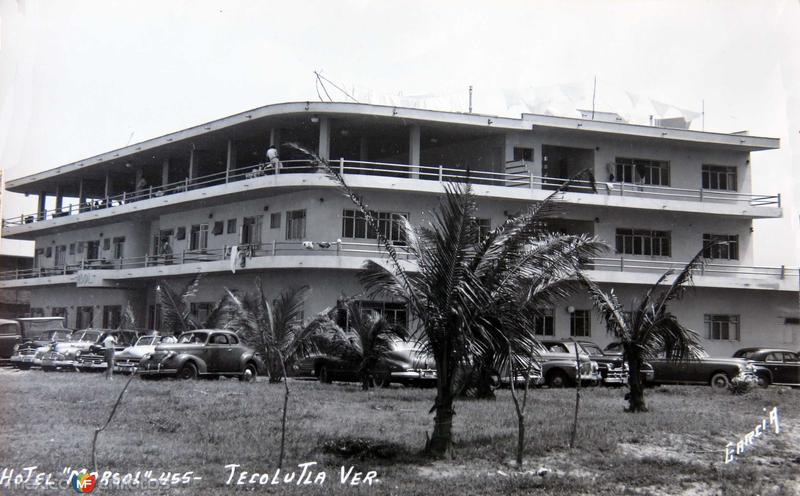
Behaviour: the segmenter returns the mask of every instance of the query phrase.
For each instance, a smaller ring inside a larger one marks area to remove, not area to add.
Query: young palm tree
[[[207,328],[218,328],[227,319],[228,305],[227,295],[215,303],[205,320],[199,321],[191,313],[190,301],[197,293],[202,274],[198,274],[178,293],[164,280],[159,281],[157,288],[157,297],[160,303],[161,319],[162,324],[160,331],[172,333],[177,336],[182,333],[196,329]]]
[[[530,350],[536,343],[527,309],[536,301],[534,295],[557,294],[566,287],[561,280],[576,271],[582,261],[601,250],[602,243],[589,236],[542,235],[542,220],[550,211],[558,191],[545,201],[533,206],[527,214],[508,221],[480,242],[476,242],[480,233],[475,221],[476,205],[469,186],[444,185],[445,193],[438,208],[432,213],[429,227],[414,227],[404,218],[396,219],[406,236],[407,250],[416,260],[417,272],[411,272],[399,260],[393,245],[387,240],[366,204],[325,160],[297,147],[312,156],[358,207],[378,236],[390,259],[390,268],[371,260],[366,261],[359,279],[373,296],[380,294],[405,303],[416,325],[411,336],[426,344],[437,365],[437,391],[433,434],[427,446],[428,453],[438,457],[444,456],[451,446],[454,393],[454,381],[458,368],[465,363],[501,363],[508,360],[509,351]]]
[[[347,315],[347,328],[340,338],[330,343],[331,352],[346,359],[358,360],[359,366],[358,371],[362,381],[362,390],[368,390],[372,385],[376,369],[382,357],[392,350],[391,343],[395,340],[404,340],[407,336],[406,330],[399,326],[392,325],[381,315],[377,311],[363,309],[356,301],[350,301],[345,304]]]
[[[702,350],[696,333],[682,325],[674,315],[669,312],[668,304],[673,300],[679,299],[691,284],[693,271],[704,264],[703,252],[709,247],[706,246],[675,276],[671,284],[663,290],[659,289],[673,273],[672,269],[665,272],[644,295],[638,304],[634,301],[631,312],[626,312],[612,289],[606,292],[582,273],[578,277],[587,288],[595,308],[599,311],[606,323],[607,332],[612,335],[621,343],[623,350],[623,357],[629,368],[628,412],[647,412],[640,374],[641,369],[647,358],[663,352],[668,360],[681,361],[696,357]]]
[[[271,383],[280,383],[285,376],[285,367],[296,359],[304,357],[316,352],[315,338],[318,330],[320,321],[324,316],[317,317],[304,327],[301,319],[304,301],[309,290],[308,286],[283,291],[273,303],[269,302],[265,294],[261,278],[256,278],[257,292],[253,295],[237,296],[226,289],[228,297],[232,303],[232,315],[226,326],[237,330],[238,334],[247,342],[256,347],[265,359],[269,372]]]

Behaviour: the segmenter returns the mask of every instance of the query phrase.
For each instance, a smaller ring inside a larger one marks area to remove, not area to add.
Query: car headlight
[[[150,353],[146,353],[141,357],[140,361],[145,361],[150,359],[151,358],[151,354]]]
[[[79,350],[75,355],[76,357],[80,357],[82,354],[81,350],[80,352]]]

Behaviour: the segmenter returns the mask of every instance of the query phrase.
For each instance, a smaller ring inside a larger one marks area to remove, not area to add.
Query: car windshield
[[[737,351],[734,355],[735,358],[742,358],[749,359],[753,357],[753,356],[756,352],[756,350],[739,350],[741,351]]]
[[[140,337],[136,343],[136,346],[145,346],[152,345],[156,343],[157,343],[158,337],[156,336],[142,336],[144,337]]]
[[[160,339],[160,343],[165,344],[172,344],[177,343],[177,338],[173,336],[162,336]]]
[[[25,335],[33,336],[41,334],[42,332],[56,328],[64,328],[64,319],[60,317],[51,318],[31,320],[21,319],[19,321],[23,328]]]
[[[95,342],[100,337],[101,333],[100,331],[82,331],[73,334],[70,340],[73,341],[90,341]]]
[[[69,339],[71,332],[64,330],[50,330],[43,335],[40,340],[47,341],[65,341]]]
[[[191,332],[182,334],[178,340],[179,343],[205,343],[208,336],[208,332]]]
[[[603,354],[602,350],[596,345],[592,343],[580,343],[581,348],[587,353],[591,356],[602,356]]]

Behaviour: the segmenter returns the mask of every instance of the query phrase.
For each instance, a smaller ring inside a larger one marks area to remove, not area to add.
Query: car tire
[[[331,384],[333,382],[328,371],[327,366],[324,365],[319,368],[318,372],[318,376],[319,382],[327,384]]]
[[[551,388],[562,388],[567,386],[569,382],[568,378],[564,372],[560,370],[554,370],[548,374],[546,379],[547,385]]]
[[[727,375],[722,372],[718,372],[713,375],[710,380],[710,386],[715,389],[720,390],[726,389],[730,385],[730,381]]]
[[[757,385],[761,388],[768,388],[771,383],[770,378],[766,375],[762,374],[757,376]]]
[[[28,370],[32,367],[29,365],[17,365],[17,368],[20,370]]]
[[[43,372],[50,372],[55,370],[55,367],[45,366],[43,366],[42,369]]]
[[[372,373],[373,383],[375,387],[386,388],[390,387],[391,383],[391,373],[385,365],[378,365]]]
[[[190,380],[198,378],[198,371],[196,366],[191,362],[187,362],[179,369],[177,373],[177,377],[182,380]]]
[[[248,363],[245,368],[242,374],[239,378],[240,381],[245,382],[255,382],[257,377],[257,369],[254,364]]]

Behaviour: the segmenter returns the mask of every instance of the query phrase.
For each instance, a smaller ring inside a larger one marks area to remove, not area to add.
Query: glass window
[[[574,337],[591,337],[591,310],[575,310],[570,316],[570,335]]]
[[[728,191],[737,191],[738,184],[737,169],[735,166],[723,166],[702,164],[702,188],[706,189]]]
[[[363,311],[370,310],[375,311],[384,317],[386,321],[393,325],[407,328],[408,322],[408,315],[406,306],[403,303],[362,300],[358,302]]]
[[[227,220],[227,226],[226,233],[229,234],[235,234],[237,230],[237,219],[231,219]]]
[[[408,219],[409,217],[408,213],[386,212],[380,212],[374,211],[370,212],[371,216],[375,219],[378,225],[378,231],[368,224],[367,218],[361,211],[345,209],[342,216],[342,237],[356,239],[378,239],[378,232],[384,236],[388,241],[396,245],[405,245],[405,231],[400,221],[400,217]]]
[[[208,234],[209,224],[200,224],[198,225],[192,225],[190,233],[190,250],[203,250],[207,249],[208,243]]]
[[[270,214],[270,229],[274,229],[282,227],[281,226],[281,216],[280,212],[278,212]]]
[[[306,210],[286,211],[286,240],[302,240],[306,235]]]
[[[119,327],[121,320],[121,305],[113,305],[111,306],[103,306],[103,322],[102,326],[106,329],[115,329]]]
[[[554,313],[552,307],[547,309],[540,309],[537,314],[533,316],[534,324],[534,334],[541,336],[554,336]]]
[[[643,229],[616,229],[616,252],[622,254],[640,255],[661,256],[671,257],[671,236],[669,231],[658,231]]]
[[[513,152],[513,161],[524,161],[528,162],[533,161],[533,148],[518,147],[514,147]]]
[[[727,235],[703,234],[704,257],[713,259],[734,260],[738,260],[739,256],[738,235]],[[709,243],[716,241],[721,243],[711,246],[707,246]]]
[[[203,322],[207,319],[213,308],[214,304],[210,302],[191,302],[190,305],[190,313],[195,317],[201,322]]]
[[[113,258],[118,259],[122,259],[124,256],[124,247],[125,237],[114,237],[113,240]]]
[[[704,317],[706,333],[706,338],[710,340],[731,340],[740,341],[740,323],[738,315],[722,315],[706,314]]]
[[[475,221],[477,225],[478,231],[478,242],[482,241],[488,235],[491,230],[491,223],[490,219],[486,218],[476,218]]]
[[[616,182],[663,186],[670,186],[670,170],[668,161],[663,161],[644,159],[622,158],[616,157]]]
[[[94,325],[94,308],[91,306],[79,306],[76,310],[76,329],[83,329],[91,327]]]
[[[248,244],[254,246],[260,246],[262,237],[261,231],[262,231],[263,216],[256,216],[252,217],[246,217],[243,219],[241,240],[241,244]]]

